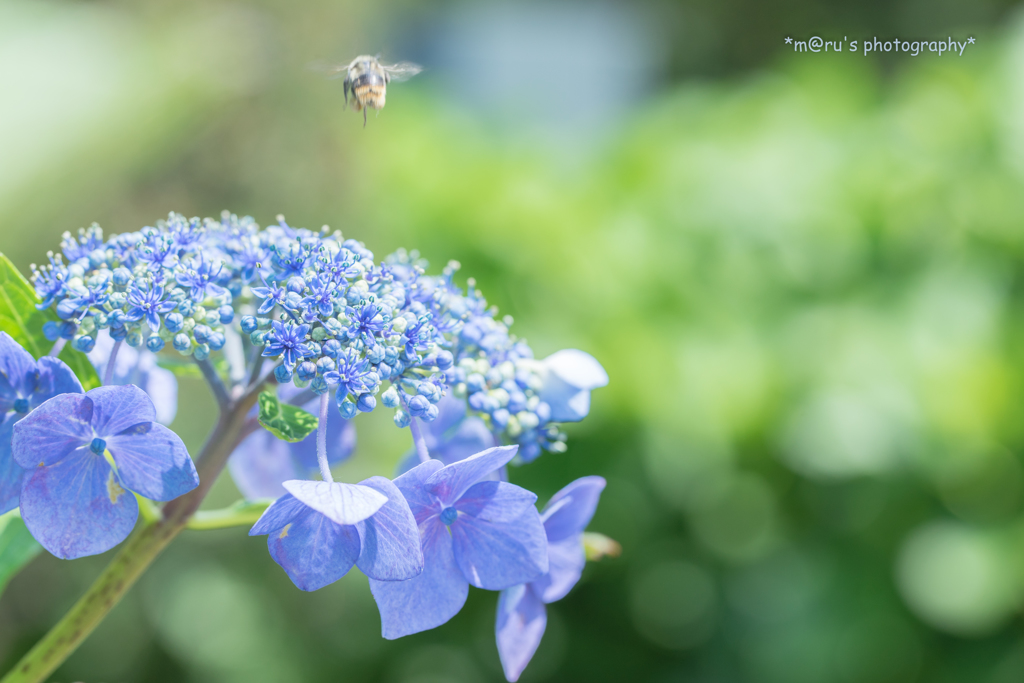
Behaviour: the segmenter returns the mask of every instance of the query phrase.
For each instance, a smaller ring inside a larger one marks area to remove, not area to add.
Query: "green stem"
[[[273,501],[273,499],[262,499],[253,501],[241,500],[226,508],[215,510],[196,512],[186,525],[187,529],[200,530],[206,530],[219,529],[240,526],[250,526],[254,524]]]
[[[165,505],[161,519],[153,521],[146,520],[135,531],[111,562],[82,597],[48,633],[1,679],[0,683],[40,683],[62,663],[105,617],[169,542],[183,529],[194,515],[241,438],[246,422],[246,414],[255,403],[262,385],[257,385],[236,401],[228,404],[221,413],[218,422],[196,460],[200,483],[197,488]]]

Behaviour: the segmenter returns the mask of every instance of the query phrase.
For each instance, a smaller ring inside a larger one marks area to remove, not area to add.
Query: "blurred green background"
[[[1024,20],[1011,2],[784,2],[499,3],[63,2],[0,1],[0,247],[22,270],[58,245],[60,233],[97,221],[110,233],[138,229],[175,210],[189,215],[250,214],[264,225],[283,212],[292,225],[338,228],[383,255],[401,246],[418,250],[438,268],[454,257],[542,357],[565,346],[585,349],[606,365],[612,383],[594,394],[591,417],[569,428],[570,450],[513,471],[512,479],[546,498],[575,477],[600,473],[610,482],[591,528],[620,540],[624,554],[589,566],[579,587],[549,610],[548,634],[522,680],[759,682],[1021,681],[1024,677]],[[440,629],[391,642],[380,639],[376,607],[359,572],[315,594],[300,593],[268,556],[264,541],[239,530],[184,533],[52,680],[57,681],[502,681],[493,635],[496,594],[473,590],[465,610]],[[12,582],[0,601],[0,661],[6,669],[59,618],[106,563],[110,555],[68,562],[42,555]],[[426,64],[423,76],[389,89],[387,107],[363,129],[360,115],[344,110],[341,84],[315,75],[306,65],[377,52]],[[782,38],[977,39],[962,55],[793,54]],[[389,472],[410,441],[380,412],[360,417],[358,455],[338,471],[349,480]],[[200,383],[183,379],[176,428],[194,452],[212,422],[213,403]],[[230,504],[238,495],[225,476],[208,505]]]

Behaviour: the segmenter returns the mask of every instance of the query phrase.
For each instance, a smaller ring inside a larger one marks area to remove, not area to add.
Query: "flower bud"
[[[213,332],[209,338],[208,344],[211,350],[216,351],[222,349],[226,342],[226,338],[224,334],[219,332]]]
[[[311,381],[317,374],[317,368],[315,364],[309,361],[305,361],[298,364],[296,368],[296,376],[302,381]]]
[[[193,331],[193,336],[197,343],[204,344],[208,342],[213,331],[206,325],[200,324],[195,327]]]
[[[408,408],[411,415],[415,417],[421,417],[426,413],[430,406],[430,403],[424,396],[419,395],[411,397],[408,402]]]
[[[235,313],[233,308],[229,305],[223,305],[218,310],[218,314],[219,322],[224,325],[228,325],[233,321]]]
[[[288,292],[301,295],[306,289],[307,285],[304,279],[299,276],[294,276],[288,279],[287,288]]]
[[[168,329],[173,333],[180,331],[184,323],[184,318],[182,314],[178,312],[173,312],[165,316],[164,323]]]
[[[136,348],[142,345],[143,341],[142,335],[137,329],[128,334],[125,341],[127,342],[130,347]]]
[[[376,406],[376,399],[373,395],[366,393],[359,396],[356,404],[359,411],[364,412],[372,412]]]
[[[241,317],[240,324],[241,329],[245,334],[250,334],[258,329],[257,319],[251,315],[246,315]]]
[[[442,350],[437,354],[436,361],[437,367],[443,371],[453,366],[453,356],[448,350]]]
[[[327,393],[329,390],[329,386],[326,380],[321,375],[313,378],[310,384],[311,390],[317,395],[321,395]]]
[[[74,348],[84,353],[90,352],[95,347],[95,340],[91,336],[84,335],[74,339],[73,346]]]
[[[151,335],[146,341],[146,346],[148,350],[154,353],[158,353],[164,348],[165,344],[164,340],[159,335]]]
[[[60,327],[55,321],[47,321],[43,326],[43,333],[47,340],[54,343],[60,336]]]
[[[409,413],[402,409],[398,409],[395,413],[394,418],[394,422],[397,427],[402,428],[408,427],[411,422],[411,419]]]
[[[77,325],[71,321],[60,324],[60,336],[66,340],[71,340],[77,332]]]
[[[117,287],[125,287],[132,281],[133,277],[130,271],[126,268],[122,267],[118,267],[113,271],[112,278],[112,283]]]
[[[180,353],[187,355],[193,345],[188,335],[184,333],[179,333],[174,336],[173,345],[174,349]]]
[[[274,373],[276,378],[280,384],[287,384],[292,380],[293,372],[283,365],[278,365],[275,369]]]
[[[343,401],[338,402],[338,407],[341,414],[345,419],[352,419],[358,412],[356,404],[346,397]]]
[[[112,340],[117,341],[123,341],[128,335],[128,330],[123,326],[119,327],[109,329],[109,334]]]
[[[320,358],[316,362],[316,368],[317,374],[321,376],[326,373],[335,370],[337,364],[329,357],[325,356]]]
[[[386,390],[382,394],[381,398],[384,405],[389,408],[397,408],[400,404],[400,399],[396,387],[392,385]]]
[[[201,361],[208,359],[210,351],[209,345],[205,344],[199,344],[195,347],[193,352],[193,356],[196,360]]]

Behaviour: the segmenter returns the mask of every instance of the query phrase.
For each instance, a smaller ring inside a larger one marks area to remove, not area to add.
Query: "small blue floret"
[[[90,450],[94,453],[98,455],[103,455],[106,450],[106,441],[98,437],[95,437],[90,444]]]

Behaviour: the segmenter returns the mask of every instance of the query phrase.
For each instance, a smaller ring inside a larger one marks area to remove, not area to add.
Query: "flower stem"
[[[65,345],[67,340],[60,336],[54,343],[47,355],[48,356],[55,357],[59,355]]]
[[[327,457],[326,446],[326,436],[328,413],[329,391],[325,391],[320,397],[319,416],[317,432],[317,456],[319,468],[324,481],[329,482],[333,482]]]
[[[200,482],[197,488],[165,505],[162,519],[142,522],[112,561],[82,597],[48,633],[1,679],[0,683],[41,683],[63,662],[106,616],[167,544],[183,529],[196,512],[242,437],[249,409],[254,405],[262,385],[258,385],[221,411],[218,422],[196,460]]]
[[[416,417],[412,417],[410,421],[410,429],[412,433],[414,443],[419,459],[421,463],[429,461],[430,457],[423,434]]]
[[[122,340],[118,340],[113,345],[105,370],[102,384],[106,386],[110,385],[113,378],[116,361],[117,356],[122,344]]]

